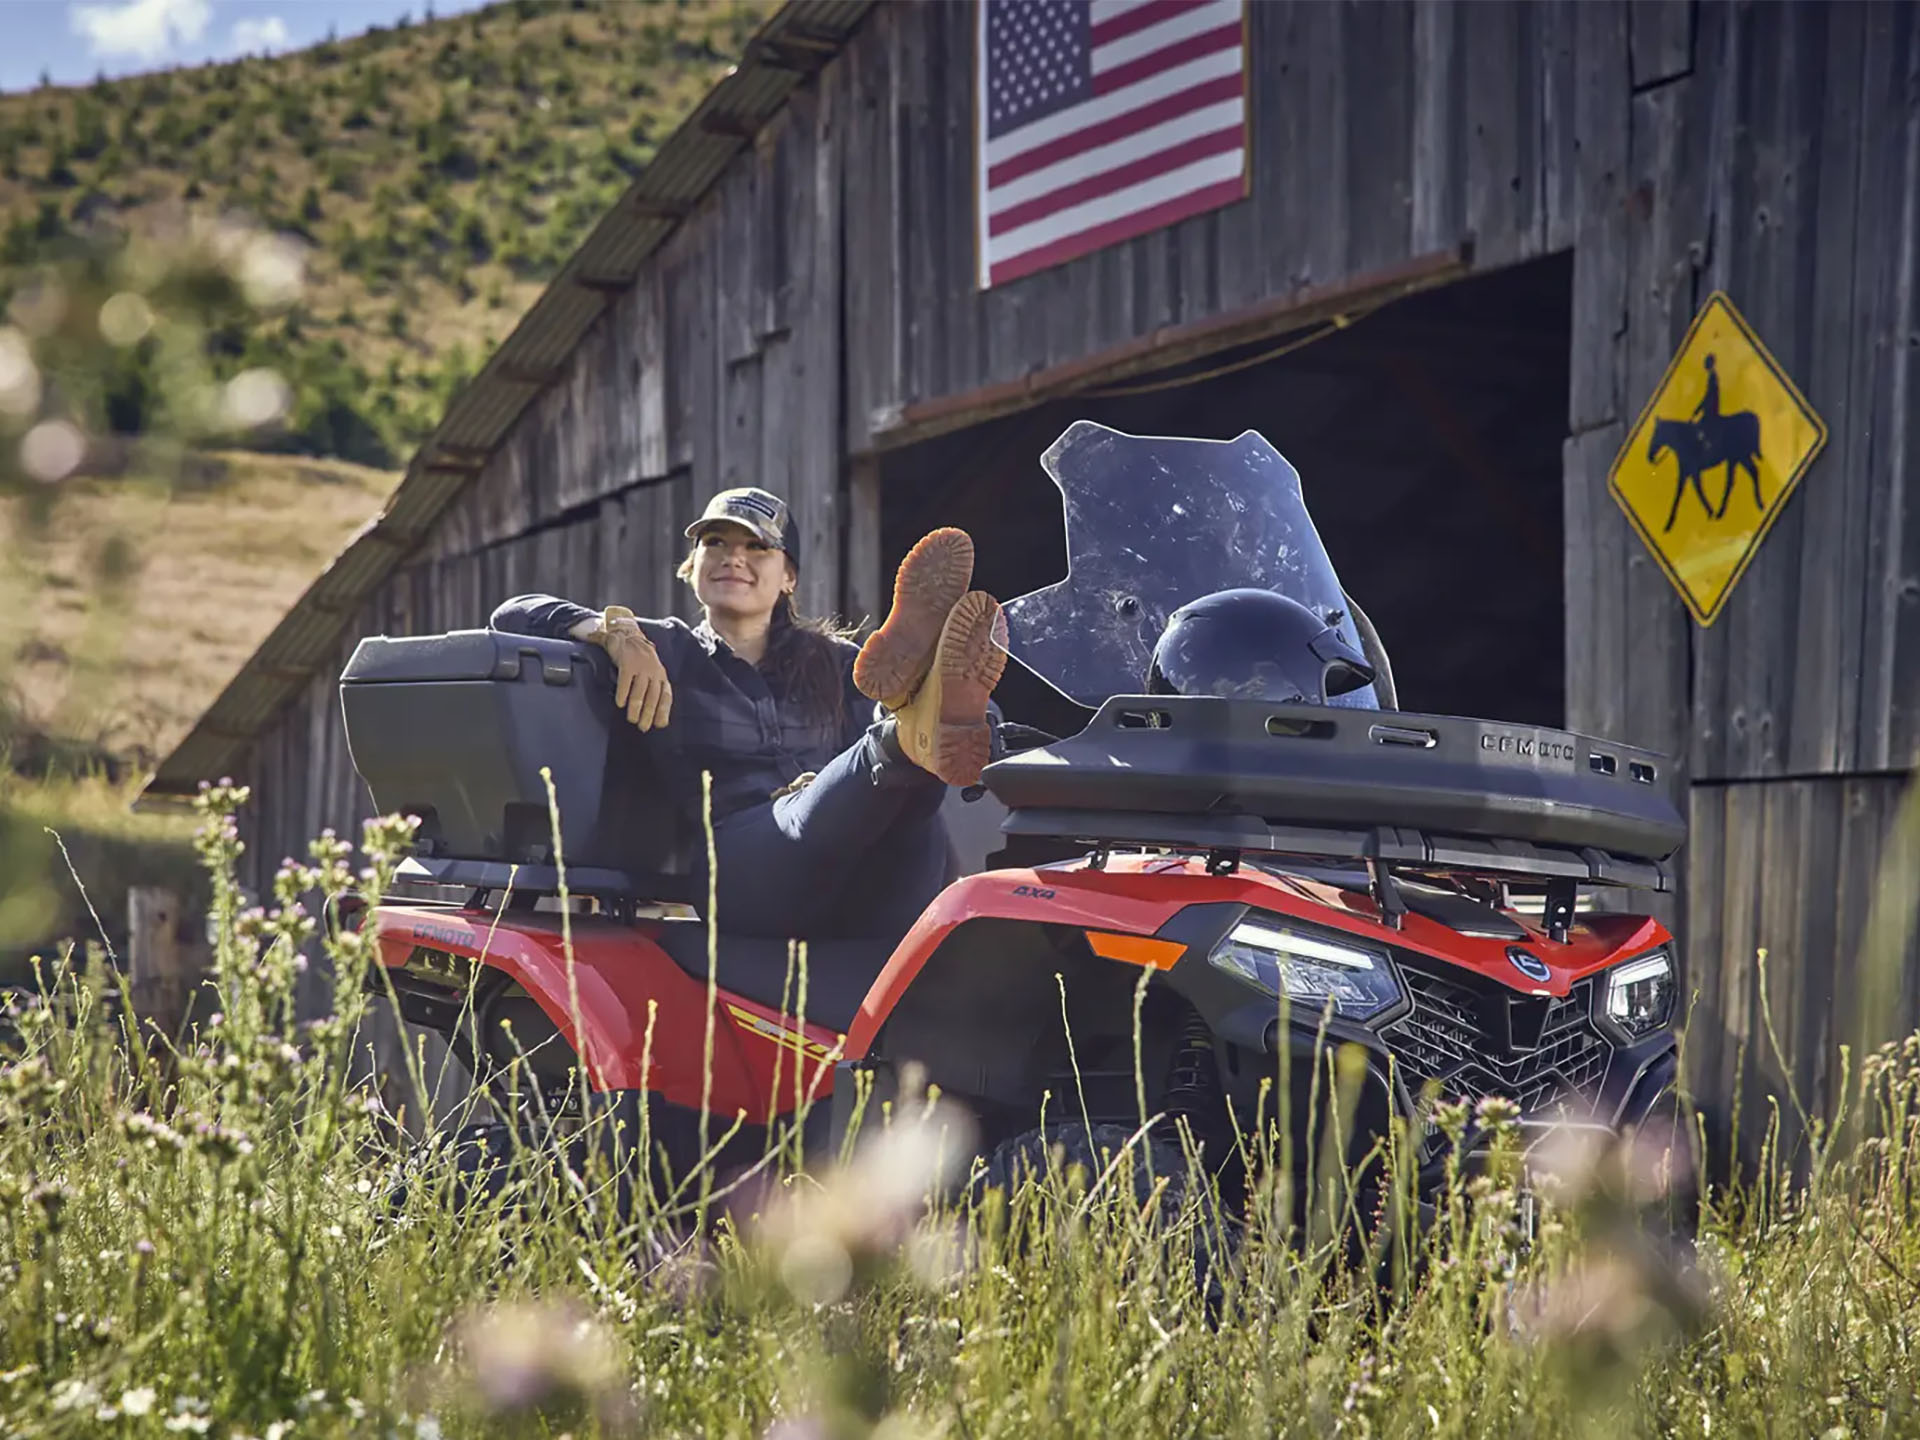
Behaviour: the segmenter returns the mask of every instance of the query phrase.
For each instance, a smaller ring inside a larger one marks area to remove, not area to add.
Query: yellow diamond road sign
[[[1703,306],[1609,472],[1609,488],[1702,627],[1712,623],[1827,437],[1826,426],[1724,294],[1716,292]]]

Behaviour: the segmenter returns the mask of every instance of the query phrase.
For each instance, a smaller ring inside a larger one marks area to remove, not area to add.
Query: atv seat
[[[807,942],[805,1020],[844,1032],[849,1028],[869,990],[897,946],[890,939],[843,939]],[[786,940],[722,934],[718,938],[716,977],[719,987],[778,1010],[791,1010],[798,1007],[799,972]],[[662,922],[657,938],[662,949],[689,975],[704,983],[709,971],[709,930],[703,922]]]

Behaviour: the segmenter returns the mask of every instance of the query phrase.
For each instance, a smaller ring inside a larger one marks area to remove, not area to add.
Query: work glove
[[[618,605],[605,608],[598,625],[584,638],[604,648],[616,666],[615,703],[641,732],[668,726],[673,693],[663,663],[631,610]]]

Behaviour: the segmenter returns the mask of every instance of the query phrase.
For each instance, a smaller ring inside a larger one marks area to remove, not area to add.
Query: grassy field
[[[13,592],[0,607],[0,653],[13,657],[5,671],[16,746],[58,747],[69,760],[124,762],[132,771],[150,765],[174,746],[294,601],[386,500],[398,476],[341,462],[303,457],[216,453],[196,456],[183,483],[165,488],[123,479],[76,480],[62,495],[55,525],[40,535],[27,531],[18,513],[0,515],[0,540],[13,560],[3,580]],[[40,770],[44,756],[17,751],[12,759]]]
[[[221,1020],[176,1056],[141,1042],[86,975],[64,977],[48,1004],[14,1005],[0,1083],[0,1428],[9,1435],[419,1436],[632,1434],[806,1440],[1142,1435],[1893,1436],[1920,1429],[1920,1036],[1865,1057],[1848,1092],[1853,1121],[1795,1177],[1778,1165],[1699,1207],[1697,1243],[1674,1237],[1658,1219],[1670,1152],[1561,1144],[1528,1183],[1543,1208],[1531,1241],[1517,1224],[1519,1167],[1509,1139],[1441,1190],[1434,1220],[1384,1267],[1344,1268],[1318,1232],[1288,1233],[1285,1188],[1262,1187],[1229,1242],[1204,1186],[1162,1167],[1151,1181],[1122,1154],[1104,1174],[1059,1170],[1007,1192],[968,1190],[940,1162],[959,1128],[940,1104],[901,1104],[841,1166],[772,1163],[751,1183],[709,1196],[704,1242],[683,1241],[700,1193],[646,1194],[623,1210],[602,1164],[518,1163],[495,1195],[456,1206],[452,1148],[410,1145],[353,1081],[367,954],[351,935],[329,937],[337,1017],[296,1031],[287,1015],[295,942],[353,878],[346,846],[285,877],[277,912],[248,920],[218,873],[233,857],[232,834],[212,810],[197,845],[214,864]],[[396,832],[370,845],[372,885],[383,884]]]

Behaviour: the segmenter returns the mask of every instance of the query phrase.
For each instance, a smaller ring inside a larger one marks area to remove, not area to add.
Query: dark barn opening
[[[1006,600],[1063,576],[1065,553],[1058,493],[1039,465],[1039,455],[1073,420],[1088,419],[1133,433],[1228,439],[1249,428],[1260,431],[1298,469],[1309,509],[1346,588],[1377,624],[1394,663],[1401,708],[1555,725],[1565,721],[1562,445],[1567,435],[1572,262],[1563,254],[1407,297],[1281,356],[1260,359],[1300,338],[1281,337],[1207,357],[1173,373],[1116,383],[1114,391],[1055,401],[886,454],[882,471],[882,541],[888,574],[917,536],[941,523],[966,527],[977,540],[976,584]],[[1055,729],[1084,716],[1017,666],[1010,666],[999,697],[1009,715]]]

